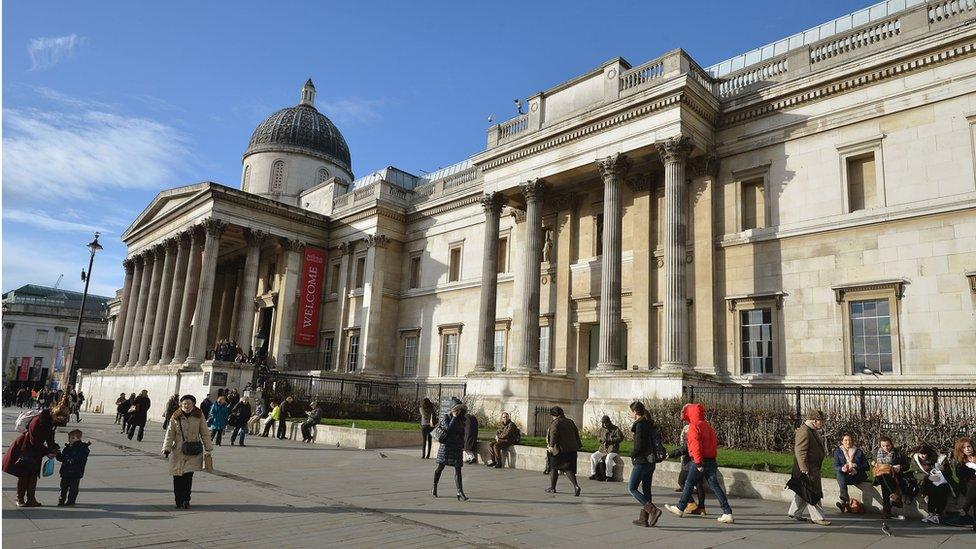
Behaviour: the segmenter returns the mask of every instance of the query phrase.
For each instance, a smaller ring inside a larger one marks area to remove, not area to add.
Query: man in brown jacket
[[[800,516],[804,511],[808,512],[809,518],[813,523],[823,526],[829,526],[830,522],[824,519],[820,502],[822,496],[821,465],[827,454],[825,442],[821,432],[824,420],[824,412],[817,410],[809,410],[806,416],[806,421],[796,430],[794,452],[794,460],[791,481],[791,485],[802,486],[808,489],[796,492],[788,512],[789,517],[798,520],[806,520]],[[815,500],[809,501],[800,495],[805,491],[805,497]]]
[[[500,417],[501,421],[500,425],[496,432],[494,440],[489,443],[490,460],[485,464],[489,467],[502,468],[502,464],[503,458],[502,454],[506,448],[518,443],[521,437],[519,428],[512,422],[508,413],[503,412]]]

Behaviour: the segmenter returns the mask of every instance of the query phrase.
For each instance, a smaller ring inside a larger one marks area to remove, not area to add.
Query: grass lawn
[[[419,431],[419,424],[412,422],[389,421],[375,420],[353,419],[337,419],[325,418],[320,420],[320,424],[343,427],[351,427],[354,423],[356,428],[384,430],[396,430]]]

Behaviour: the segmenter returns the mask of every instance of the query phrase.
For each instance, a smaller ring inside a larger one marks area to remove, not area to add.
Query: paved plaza
[[[877,516],[842,518],[831,512],[834,527],[824,528],[787,520],[784,503],[734,498],[735,526],[718,525],[713,519],[677,518],[665,513],[655,529],[636,528],[630,523],[638,509],[622,483],[582,482],[583,496],[543,493],[547,480],[540,473],[517,470],[490,470],[480,466],[465,467],[465,491],[472,500],[460,504],[454,497],[453,475],[445,473],[437,500],[429,495],[433,461],[427,462],[404,450],[362,451],[251,437],[246,448],[224,446],[215,450],[216,473],[196,473],[191,511],[174,510],[171,480],[159,451],[163,432],[159,423],[150,423],[143,443],[124,439],[109,416],[84,414],[80,426],[94,445],[76,508],[57,508],[58,476],[40,479],[37,497],[46,507],[21,510],[15,506],[14,477],[3,475],[2,540],[5,547],[204,547],[208,548],[254,546],[301,547],[634,547],[647,545],[678,548],[869,547],[897,542],[899,548],[976,547],[976,535],[969,530],[898,522],[891,524],[897,541],[883,536]],[[14,439],[15,408],[3,411],[3,449]],[[659,487],[655,500],[660,505],[677,500],[670,488]],[[66,440],[65,429],[59,430],[58,443]],[[561,479],[563,491],[570,486]]]

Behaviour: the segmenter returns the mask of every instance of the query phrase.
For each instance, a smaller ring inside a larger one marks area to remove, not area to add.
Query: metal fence
[[[380,404],[403,400],[419,402],[424,398],[428,398],[443,409],[452,397],[464,398],[466,391],[466,383],[437,383],[394,381],[381,381],[338,376],[318,376],[283,373],[279,372],[270,375],[264,384],[267,395],[283,396],[290,395],[301,401],[336,402],[350,402],[366,404]]]
[[[545,436],[552,421],[552,417],[550,415],[551,406],[545,405],[547,406],[535,406],[533,418],[533,432],[534,436]]]

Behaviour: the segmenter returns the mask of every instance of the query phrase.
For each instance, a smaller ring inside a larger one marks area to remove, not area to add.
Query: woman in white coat
[[[212,452],[213,448],[205,418],[202,412],[196,405],[196,399],[191,395],[184,395],[180,400],[180,407],[173,413],[163,443],[162,452],[169,460],[170,473],[173,477],[174,491],[177,509],[189,509],[193,472],[204,470],[204,455]],[[196,452],[194,447],[200,451]]]

